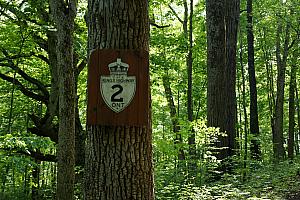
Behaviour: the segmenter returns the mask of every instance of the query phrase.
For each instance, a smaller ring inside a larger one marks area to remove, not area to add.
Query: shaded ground
[[[300,200],[300,192],[296,193],[294,193],[287,195],[287,200]]]

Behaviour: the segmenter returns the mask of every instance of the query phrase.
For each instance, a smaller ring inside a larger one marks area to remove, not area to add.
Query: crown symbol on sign
[[[128,70],[129,66],[127,63],[121,62],[121,58],[117,58],[117,61],[109,64],[108,66],[110,71],[110,74],[115,75],[126,75]]]

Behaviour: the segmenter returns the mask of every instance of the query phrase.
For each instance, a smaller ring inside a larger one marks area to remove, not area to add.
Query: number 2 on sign
[[[116,92],[112,94],[111,98],[111,102],[123,102],[123,98],[118,98],[117,96],[123,92],[123,87],[120,85],[114,85],[111,87],[113,90],[117,89],[117,90]]]

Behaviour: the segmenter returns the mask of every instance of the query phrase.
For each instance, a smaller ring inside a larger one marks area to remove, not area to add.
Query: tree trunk
[[[31,190],[32,194],[32,196],[31,194],[33,200],[39,200],[40,198],[39,190],[40,188],[39,182],[40,180],[40,164],[41,162],[37,160],[35,160],[36,164],[36,167],[35,165],[32,171],[32,178],[33,182]]]
[[[297,119],[298,131],[297,131],[298,133],[296,135],[296,139],[295,143],[296,147],[296,153],[298,156],[299,152],[299,144],[300,128],[300,106],[299,97],[297,80],[295,80],[295,90],[296,98],[297,102],[296,100]]]
[[[242,35],[242,31],[240,31],[240,63],[241,67],[242,83],[242,104],[244,119],[244,150],[243,165],[244,171],[243,169],[242,180],[245,181],[246,179],[246,173],[248,154],[248,118],[246,102],[246,85],[245,70],[243,62],[243,48]]]
[[[179,94],[178,97],[178,112],[176,111],[176,107],[174,102],[169,75],[168,72],[168,67],[166,66],[162,68],[164,68],[164,74],[162,77],[163,85],[165,92],[165,96],[168,103],[168,106],[170,110],[170,116],[172,124],[172,128],[175,135],[175,137],[174,141],[175,147],[178,151],[178,160],[185,160],[185,154],[181,146],[182,142],[183,142],[182,135],[180,132],[179,115]],[[163,49],[163,53],[161,54],[163,57],[165,62],[167,61],[166,54],[166,47],[164,44]],[[164,29],[162,29],[163,35],[165,35],[165,33]],[[162,14],[162,9],[161,11],[161,16]],[[163,23],[163,21],[160,22]]]
[[[193,122],[194,119],[193,114],[193,92],[192,88],[193,74],[193,5],[193,0],[190,0],[190,4],[189,25],[189,34],[188,39],[189,43],[187,61],[187,75],[188,79],[187,98],[187,108],[188,118],[189,122]],[[189,162],[189,173],[191,178],[194,179],[196,172],[197,167],[196,160],[196,143],[195,132],[192,126],[188,136],[189,154],[190,157]]]
[[[227,137],[219,137],[220,142],[217,145],[217,147],[223,147],[218,155],[218,159],[223,159],[229,156],[233,155],[236,119],[236,98],[235,94],[236,64],[237,24],[238,26],[239,12],[239,1],[235,1],[207,0],[206,3],[207,31],[207,60],[208,78],[207,101],[207,112],[208,126],[219,127],[221,131],[227,133]]]
[[[164,88],[165,92],[165,96],[167,100],[169,109],[170,109],[170,114],[172,125],[174,134],[175,132],[175,139],[174,141],[175,147],[178,151],[178,160],[185,160],[185,154],[182,147],[179,147],[179,149],[177,149],[182,143],[183,142],[182,135],[180,132],[179,117],[179,89],[178,91],[178,95],[177,110],[176,112],[176,107],[174,102],[173,95],[171,88],[171,85],[168,73],[168,71],[167,67],[164,67],[164,74],[162,78]],[[177,14],[173,8],[169,5],[169,7],[176,17],[177,16],[180,20],[178,21],[182,22],[184,31],[184,35],[187,36],[187,14],[188,16],[187,4],[186,0],[184,2],[185,13],[184,11],[184,20],[182,21]],[[164,60],[166,60],[166,46],[164,45],[162,56],[164,56]],[[160,6],[161,14],[162,16],[162,9]],[[164,36],[165,34],[164,29],[162,29],[163,31]],[[163,21],[160,22],[163,23]]]
[[[224,37],[225,37],[224,14],[224,0],[206,0],[206,8],[207,30],[207,76],[208,80],[207,95],[207,114],[208,126],[213,127],[220,127],[220,131],[226,131],[224,121],[225,111],[224,107],[225,85],[224,75],[225,57],[225,42]],[[220,143],[216,147],[228,147],[228,143],[226,138],[220,138]],[[228,156],[226,152],[221,152],[223,153],[218,154],[218,158],[224,158]]]
[[[294,151],[295,143],[294,145],[295,137],[295,98],[296,72],[296,67],[294,63],[291,66],[290,78],[289,91],[289,121],[288,146],[288,157],[289,159],[293,159],[294,157]]]
[[[262,47],[264,64],[266,68],[267,75],[266,79],[268,91],[268,100],[269,116],[270,120],[271,128],[272,135],[274,136],[274,114],[275,106],[274,81],[274,77],[272,61],[271,63],[270,60],[272,56],[270,52],[271,51],[268,51],[266,42],[267,40],[266,35],[266,31],[265,26],[262,31],[262,35],[260,36],[264,39],[261,41],[265,42],[261,45]],[[274,137],[273,136],[273,141],[274,141]]]
[[[9,171],[10,167],[9,164],[6,164],[5,168],[4,173],[1,174],[2,186],[2,190],[0,191],[4,194],[5,193],[6,185],[7,178]]]
[[[240,12],[240,0],[227,0],[225,3],[225,36],[226,43],[225,41],[226,48],[225,55],[226,53],[225,66],[225,80],[226,90],[225,100],[226,98],[225,107],[225,116],[224,121],[225,120],[226,129],[225,129],[228,134],[228,152],[229,156],[234,155],[234,150],[236,146],[235,144],[236,130],[236,106],[237,108],[236,99],[236,60],[237,40],[237,36],[239,20]]]
[[[185,0],[183,2],[184,9],[184,13],[183,20],[179,17],[175,10],[169,5],[172,11],[178,19],[182,24],[183,28],[183,32],[186,42],[187,55],[186,59],[187,75],[188,79],[187,88],[187,117],[189,122],[193,122],[193,109],[192,88],[192,82],[193,50],[193,9],[194,3],[193,5],[193,0],[190,0],[189,4],[190,6],[190,15],[189,12],[188,2],[189,1]],[[194,161],[196,155],[195,134],[193,128],[191,128],[188,136],[189,154],[190,158],[189,161],[190,161],[188,165],[189,165],[190,172],[191,172],[195,171],[196,165],[195,166],[193,159]]]
[[[52,15],[56,23],[57,31],[57,56],[59,88],[59,126],[58,143],[57,154],[58,158],[57,191],[57,200],[69,200],[74,199],[74,184],[75,174],[74,170],[75,164],[75,108],[76,102],[75,85],[75,81],[73,63],[73,42],[74,20],[76,13],[76,1],[68,1],[68,3],[58,0],[50,0],[50,6]]]
[[[91,125],[87,126],[86,156],[85,173],[85,200],[94,200],[98,199],[105,200],[117,200],[154,199],[153,183],[152,148],[152,139],[149,119],[147,125],[143,126],[113,126]],[[148,9],[148,0],[122,0],[118,1],[108,0],[88,0],[88,49],[89,55],[93,50],[98,49],[149,50],[149,32]],[[138,110],[135,112],[146,112],[143,110]]]
[[[289,32],[290,26],[291,25],[287,24],[285,34],[285,38],[283,54],[282,58],[281,56],[280,35],[281,35],[282,29],[282,23],[281,20],[278,24],[276,43],[276,57],[278,74],[277,75],[277,87],[276,100],[274,118],[274,122],[273,143],[274,157],[276,160],[285,158],[285,152],[283,144],[284,144],[283,129],[283,116],[284,96],[285,79],[286,63],[288,54],[289,36]]]
[[[193,109],[192,90],[192,78],[193,56],[192,58],[193,54],[193,24],[192,26],[193,20],[192,22],[193,16],[193,0],[191,0],[190,3],[190,7],[189,26],[189,34],[188,38],[189,42],[188,52],[187,61],[187,75],[188,79],[187,98],[187,107],[188,119],[191,123],[193,120]],[[191,143],[195,144],[195,139],[193,136]]]
[[[254,55],[254,37],[253,32],[252,11],[252,0],[247,0],[247,30],[248,52],[248,70],[249,74],[250,94],[250,133],[254,135],[254,139],[251,140],[250,152],[251,151],[252,158],[257,159],[259,159],[260,155],[260,150],[258,141],[259,131],[258,109],[257,104],[257,97],[256,76],[255,70]]]
[[[165,73],[163,77],[162,77],[165,94],[168,104],[168,106],[170,110],[170,114],[173,130],[173,131],[175,134],[175,139],[174,143],[176,148],[178,147],[176,145],[181,144],[182,144],[182,135],[178,132],[180,131],[180,127],[178,118],[177,114],[176,109],[173,98],[173,95],[170,84],[169,77],[167,70],[165,70]],[[178,153],[178,160],[185,160],[185,155],[183,149],[180,147],[179,146]]]

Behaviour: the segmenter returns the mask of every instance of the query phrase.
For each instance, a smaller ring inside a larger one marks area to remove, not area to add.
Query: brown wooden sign
[[[148,52],[144,51],[124,50],[118,50],[107,49],[103,50],[96,50],[91,53],[88,68],[88,102],[87,125],[125,125],[148,126],[149,124],[149,76],[149,59]]]

